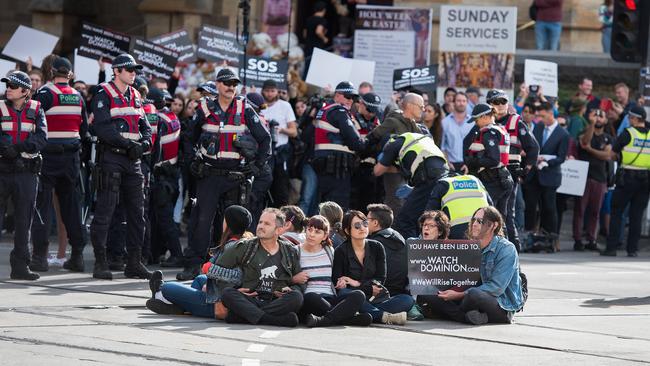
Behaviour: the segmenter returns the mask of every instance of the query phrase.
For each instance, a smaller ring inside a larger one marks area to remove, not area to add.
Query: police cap
[[[12,71],[7,77],[3,77],[0,81],[9,84],[14,84],[27,89],[31,89],[32,85],[30,77],[24,72],[20,71]]]
[[[346,81],[342,81],[336,86],[335,91],[335,92],[340,93],[346,96],[347,97],[358,97],[358,93],[352,82]]]
[[[144,67],[141,65],[137,64],[134,58],[129,54],[124,53],[119,55],[113,59],[112,68],[138,69],[142,69]]]
[[[134,80],[134,84],[133,87],[137,88],[135,89],[140,89],[140,87],[149,85],[148,84],[147,81],[144,77],[140,76],[136,76]]]
[[[492,89],[487,92],[486,99],[487,103],[493,104],[495,101],[501,99],[506,101],[507,103],[509,100],[508,95],[502,90],[496,89]]]
[[[216,79],[217,82],[222,82],[235,81],[239,83],[241,82],[237,76],[233,73],[233,71],[228,68],[222,68],[218,73]]]
[[[629,116],[638,118],[644,121],[646,120],[647,115],[645,110],[642,106],[635,105],[628,111]]]
[[[55,73],[63,74],[67,74],[72,71],[72,65],[70,61],[66,58],[64,57],[58,57],[53,61],[52,66],[52,68]]]
[[[472,115],[468,122],[469,123],[476,121],[479,118],[486,115],[490,114],[494,112],[493,107],[488,104],[484,103],[480,103],[476,105],[475,105],[472,111]]]
[[[364,104],[370,113],[372,113],[377,114],[381,105],[381,99],[377,94],[370,92],[367,93],[362,95],[361,98],[362,103]]]
[[[217,91],[216,84],[212,81],[206,81],[206,82],[199,84],[196,91],[203,92],[201,91],[206,92],[211,95],[217,95],[218,93],[218,89]]]
[[[246,94],[246,98],[249,104],[257,111],[259,111],[265,103],[265,101],[261,94],[255,92],[251,92],[251,93]]]
[[[150,89],[145,100],[146,102],[160,105],[160,104],[164,104],[166,100],[171,100],[171,96],[166,90],[156,89],[158,88],[153,88],[151,89]],[[169,98],[166,97],[169,96]]]

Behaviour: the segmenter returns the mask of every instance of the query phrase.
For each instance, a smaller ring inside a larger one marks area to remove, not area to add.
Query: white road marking
[[[247,352],[260,353],[264,352],[264,351],[267,346],[268,345],[258,344],[251,344],[246,350]]]
[[[259,366],[260,364],[260,360],[258,359],[242,359],[242,366]]]
[[[553,276],[558,275],[577,275],[580,273],[576,272],[551,272],[547,274]]]
[[[612,272],[607,272],[607,274],[626,274],[624,275],[631,274],[643,274],[643,272],[641,271],[610,271]]]
[[[259,338],[277,338],[281,332],[279,331],[266,331],[259,336]]]

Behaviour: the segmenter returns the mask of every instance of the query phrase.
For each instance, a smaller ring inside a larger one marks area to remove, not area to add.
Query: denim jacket
[[[519,264],[518,255],[513,244],[503,237],[499,236],[495,236],[488,245],[482,251],[482,257],[481,261],[480,272],[482,284],[477,288],[496,297],[497,301],[501,308],[507,311],[515,312],[519,310],[523,307],[523,298],[519,273]]]

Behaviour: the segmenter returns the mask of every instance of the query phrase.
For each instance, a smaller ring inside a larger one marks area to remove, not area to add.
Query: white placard
[[[315,47],[307,76],[306,83],[325,88],[328,87],[333,90],[340,81],[351,81],[357,88],[361,82],[365,81],[373,83],[375,65],[375,61],[370,61],[351,59],[345,58]]]
[[[561,186],[557,189],[557,193],[560,193],[577,196],[582,196],[584,193],[588,173],[589,163],[590,162],[572,159],[571,160],[567,160],[561,165],[562,177]]]
[[[515,53],[516,45],[516,31],[517,7],[468,6],[456,5],[442,5],[440,15],[439,49],[450,52],[500,53]]]
[[[524,77],[526,85],[538,85],[542,87],[542,90],[545,96],[556,97],[558,96],[558,78],[557,63],[545,61],[526,59],[525,64]]]
[[[81,56],[77,54],[77,49],[75,49],[74,58],[74,79],[83,81],[89,85],[98,85],[99,67],[98,61],[87,57]],[[106,81],[111,81],[113,74],[110,63],[104,63],[104,68],[106,75]]]
[[[6,77],[8,73],[14,70],[16,65],[15,62],[2,59],[0,59],[0,78]],[[4,83],[0,83],[0,94],[4,92],[6,88],[6,84]]]
[[[31,57],[33,66],[40,68],[43,60],[47,55],[51,54],[60,38],[45,32],[21,25],[20,25],[4,48],[2,53],[17,60],[25,62]]]

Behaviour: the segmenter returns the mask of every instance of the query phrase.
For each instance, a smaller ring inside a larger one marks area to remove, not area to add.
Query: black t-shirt
[[[324,17],[312,16],[306,20],[305,27],[306,31],[305,46],[305,51],[306,55],[311,55],[314,47],[324,49],[326,45],[322,40],[315,32],[319,25],[322,25],[327,32],[327,21]]]
[[[269,254],[265,262],[260,267],[260,276],[257,288],[255,290],[260,298],[272,298],[273,291],[280,291],[281,289],[276,289],[277,275],[277,271],[282,271],[282,255],[280,249],[273,255]]]
[[[603,183],[607,183],[607,161],[599,158],[580,148],[579,155],[579,159],[585,161],[589,161],[588,178]],[[611,145],[613,143],[613,139],[608,133],[604,133],[599,135],[594,134],[591,141],[591,147],[596,150],[603,151],[607,145]]]

